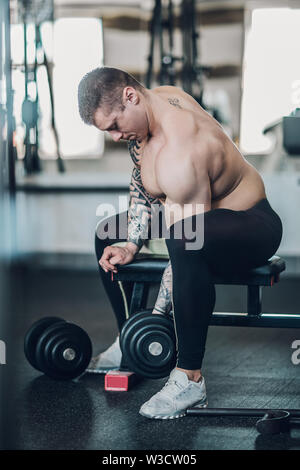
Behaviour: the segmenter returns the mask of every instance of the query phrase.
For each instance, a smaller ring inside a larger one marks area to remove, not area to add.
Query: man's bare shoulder
[[[178,109],[171,107],[170,111],[166,113],[162,116],[161,123],[166,139],[167,144],[175,143],[177,146],[180,142],[186,144],[186,141],[191,139],[197,135],[198,129],[197,121],[193,115],[189,110],[182,109]]]
[[[182,92],[182,89],[178,87],[169,85],[162,85],[164,86],[159,86],[151,89],[152,92],[159,93],[178,92]]]
[[[175,108],[178,110],[183,110],[189,108],[194,107],[194,109],[199,109],[199,104],[195,101],[193,97],[180,88],[175,86],[166,85],[160,86],[155,88],[151,90],[154,94],[163,99],[171,105],[170,108]]]
[[[224,158],[225,154],[223,142],[212,132],[208,132],[198,136],[191,135],[181,127],[180,132],[174,132],[174,137],[161,148],[157,161],[157,167],[158,173],[165,174],[170,174],[172,169],[182,175],[189,175],[190,180],[192,173],[200,181],[206,175],[212,178],[215,174],[219,174],[224,164]]]
[[[184,149],[192,155],[206,153],[217,152],[224,148],[224,141],[219,131],[211,126],[202,125],[196,118],[196,116],[188,110],[183,110],[179,113],[168,113],[162,121],[162,126],[164,130],[166,138],[166,143],[163,149],[174,148],[181,150]]]
[[[197,101],[189,94],[179,87],[168,85],[164,85],[152,89],[151,91],[157,95],[163,98],[168,99],[169,103],[179,108],[186,108],[187,106],[192,107],[196,110],[203,109]],[[175,101],[180,100],[177,102]]]

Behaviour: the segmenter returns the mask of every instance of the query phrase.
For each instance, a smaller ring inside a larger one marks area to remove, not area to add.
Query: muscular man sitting
[[[126,318],[126,303],[130,298],[132,285],[128,283],[119,284],[110,281],[110,271],[117,272],[117,266],[130,263],[142,247],[149,234],[151,223],[151,208],[154,203],[163,205],[167,230],[166,242],[170,260],[163,276],[159,293],[153,313],[163,314],[172,308],[177,341],[177,363],[164,387],[141,407],[140,413],[146,417],[166,419],[183,416],[189,406],[206,406],[207,402],[204,378],[201,372],[208,327],[215,303],[214,274],[236,273],[264,264],[278,249],[282,236],[282,224],[279,217],[269,204],[262,179],[254,167],[248,163],[217,121],[189,95],[177,87],[161,86],[150,90],[144,87],[125,71],[102,66],[90,72],[81,79],[78,90],[79,112],[84,122],[110,134],[115,141],[127,140],[134,165],[130,187],[130,200],[128,213],[117,215],[114,219],[117,225],[117,237],[104,239],[95,236],[96,252],[104,285],[115,313],[120,331]],[[120,365],[121,356],[118,338],[109,349],[92,360],[88,370],[101,372]],[[183,225],[189,220],[193,222],[202,221],[204,241],[201,245],[187,249],[186,239]],[[120,234],[125,215],[128,224],[125,236]],[[116,241],[128,241],[124,247],[112,246]],[[103,229],[113,220],[105,219],[99,228]]]

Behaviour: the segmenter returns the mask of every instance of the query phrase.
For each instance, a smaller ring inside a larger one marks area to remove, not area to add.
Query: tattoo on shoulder
[[[141,144],[136,140],[131,140],[133,141],[128,141],[128,149],[131,157],[135,165],[139,165],[140,153]]]
[[[178,98],[168,98],[169,103],[174,106],[180,108],[178,109],[182,109],[182,106],[181,106]]]

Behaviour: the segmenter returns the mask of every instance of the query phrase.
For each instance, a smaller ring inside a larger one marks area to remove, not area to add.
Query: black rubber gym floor
[[[39,318],[50,315],[62,317],[83,327],[91,337],[95,354],[107,348],[115,338],[117,330],[110,306],[104,292],[96,269],[79,271],[33,268],[22,270],[17,269],[14,273],[13,343],[7,353],[7,370],[13,371],[13,388],[10,392],[10,414],[7,427],[6,449],[44,449],[168,450],[225,449],[300,449],[300,427],[294,427],[290,433],[273,436],[262,436],[256,431],[255,424],[257,418],[217,417],[204,418],[187,416],[176,420],[150,420],[138,414],[139,407],[162,387],[166,379],[144,380],[128,392],[104,392],[104,375],[84,375],[78,381],[66,382],[54,381],[42,375],[27,363],[23,353],[23,338],[30,325]],[[300,339],[300,329],[276,329],[224,327],[210,327],[208,337],[205,359],[202,370],[207,384],[209,407],[300,408],[300,365],[294,365],[291,360],[293,340]],[[299,279],[286,279],[265,293],[264,311],[284,312],[286,303],[293,306],[296,312],[300,308]],[[239,311],[243,304],[241,288],[231,288],[218,286],[216,310],[224,311],[231,306],[233,311]],[[154,285],[148,302],[152,306],[157,291]]]

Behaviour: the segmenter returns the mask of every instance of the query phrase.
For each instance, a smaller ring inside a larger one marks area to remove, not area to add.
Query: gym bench
[[[240,285],[247,286],[247,312],[243,313],[213,312],[210,324],[224,326],[272,327],[287,328],[300,328],[300,314],[262,313],[262,286],[272,286],[279,281],[281,272],[285,271],[285,261],[278,256],[272,256],[265,265],[250,270],[237,276],[215,277],[213,283],[225,285]],[[140,310],[146,309],[148,295],[150,283],[159,283],[169,260],[164,255],[164,259],[138,258],[128,265],[118,266],[118,272],[112,276],[112,280],[123,281],[130,281],[134,283],[129,313],[129,318]],[[186,415],[199,416],[254,416],[261,417],[256,424],[257,431],[263,434],[274,434],[288,431],[293,423],[300,424],[300,409],[288,410],[249,409],[239,408],[203,408],[189,407]],[[132,343],[127,345],[127,349],[131,354],[131,359],[136,361],[135,365],[139,365],[139,355],[136,350],[138,342],[136,331],[132,329],[131,339]],[[121,369],[136,370],[127,366],[126,360],[122,358]]]
[[[285,261],[278,256],[272,256],[265,265],[253,269],[235,277],[220,277],[216,276],[214,279],[214,284],[231,285],[240,285],[247,286],[247,313],[214,312],[211,319],[210,325],[227,326],[269,327],[288,328],[300,328],[300,315],[296,314],[266,313],[262,313],[262,286],[272,286],[279,281],[281,272],[285,271]],[[121,281],[132,281],[134,284],[130,307],[129,308],[129,316],[142,309],[146,308],[150,283],[160,283],[164,270],[168,264],[168,259],[157,259],[145,258],[143,259],[137,259],[128,265],[118,266],[118,272],[112,276],[112,280]]]

